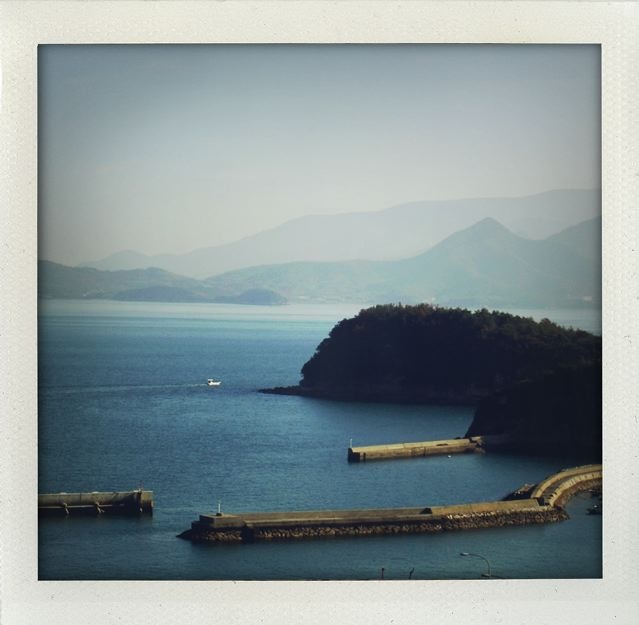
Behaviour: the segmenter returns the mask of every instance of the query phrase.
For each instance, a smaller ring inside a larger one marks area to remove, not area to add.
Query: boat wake
[[[72,386],[41,386],[40,390],[47,392],[58,392],[68,394],[74,394],[90,392],[128,392],[134,390],[152,390],[200,388],[209,386],[206,382],[198,383],[162,384],[149,384],[103,385],[81,386],[76,385]]]

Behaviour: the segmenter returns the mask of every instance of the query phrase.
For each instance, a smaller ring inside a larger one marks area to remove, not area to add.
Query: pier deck
[[[481,436],[476,437],[418,442],[398,443],[356,447],[348,447],[348,462],[363,462],[364,461],[437,455],[445,455],[461,453],[471,453],[482,451],[484,442]]]

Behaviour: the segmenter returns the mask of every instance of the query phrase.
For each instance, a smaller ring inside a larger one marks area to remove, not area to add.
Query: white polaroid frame
[[[639,449],[639,412],[637,370],[639,279],[638,267],[639,107],[639,4],[632,2],[473,1],[469,2],[408,1],[175,1],[85,2],[79,1],[33,2],[0,0],[0,212],[0,287],[0,403],[2,443],[0,458],[1,501],[0,621],[7,625],[69,624],[282,623],[310,624],[375,623],[523,623],[620,624],[639,618],[639,509],[636,495]],[[584,43],[601,45],[602,54],[604,437],[605,497],[603,579],[590,580],[351,582],[38,582],[37,571],[37,128],[37,46],[41,44],[109,43],[491,43]]]

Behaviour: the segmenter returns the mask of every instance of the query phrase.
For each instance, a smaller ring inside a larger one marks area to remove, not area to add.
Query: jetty
[[[561,504],[578,491],[602,486],[602,465],[586,465],[560,471],[536,485],[514,491],[518,494],[499,501],[425,507],[281,512],[262,512],[235,514],[202,514],[180,537],[196,542],[217,543],[249,543],[260,540],[282,540],[347,536],[363,536],[388,534],[431,533],[469,529],[512,526],[554,522],[566,520],[568,516]]]
[[[550,476],[535,486],[530,493],[530,497],[536,499],[544,505],[555,506],[562,506],[574,493],[602,486],[602,466],[598,464],[591,464],[569,469],[565,469],[558,473]]]
[[[362,462],[374,460],[420,457],[435,455],[447,455],[463,453],[482,453],[489,437],[475,436],[476,437],[442,440],[387,444],[357,447],[349,447],[347,454],[348,462]]]
[[[68,516],[72,514],[80,514],[97,516],[104,514],[136,515],[141,514],[153,514],[153,491],[139,489],[131,491],[96,492],[84,493],[68,493],[38,494],[38,510],[39,516]]]

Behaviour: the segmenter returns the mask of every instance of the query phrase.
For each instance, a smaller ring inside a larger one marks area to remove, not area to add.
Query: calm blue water
[[[258,388],[298,383],[300,368],[336,322],[357,312],[357,308],[294,306],[271,308],[226,305],[48,301],[41,303],[39,349],[39,492],[153,489],[156,509],[152,518],[78,518],[41,520],[39,540],[39,579],[375,579],[383,566],[386,578],[405,579],[413,567],[415,579],[477,578],[485,569],[481,559],[459,557],[462,550],[488,556],[495,574],[511,578],[601,577],[601,517],[586,515],[591,500],[577,497],[569,506],[570,520],[560,524],[442,534],[220,546],[195,545],[176,538],[200,513],[215,511],[219,499],[225,512],[434,505],[496,499],[525,482],[534,482],[572,462],[500,455],[467,455],[349,465],[345,457],[350,438],[357,445],[463,436],[472,416],[471,408],[356,404],[260,394]],[[570,311],[525,311],[529,315],[553,318],[565,324],[599,332],[599,318],[580,311],[571,317]],[[216,389],[206,386],[207,377],[221,378],[223,386]]]

